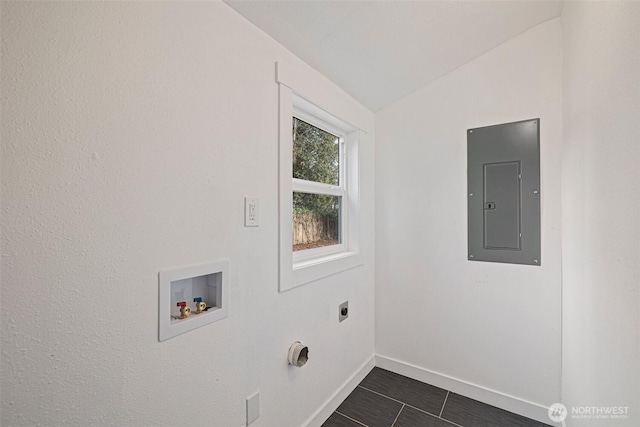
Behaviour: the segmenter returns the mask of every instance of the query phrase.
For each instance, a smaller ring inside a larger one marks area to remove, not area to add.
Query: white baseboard
[[[375,366],[375,357],[373,354],[349,379],[342,384],[339,388],[303,425],[307,427],[320,427],[349,395]]]
[[[548,407],[513,396],[442,374],[382,355],[375,355],[375,362],[376,366],[410,378],[442,388],[464,396],[523,416],[549,425],[553,424],[548,416]]]

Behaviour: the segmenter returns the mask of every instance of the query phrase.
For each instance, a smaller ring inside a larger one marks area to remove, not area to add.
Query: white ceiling
[[[430,82],[536,25],[560,15],[562,6],[560,0],[517,1],[456,1],[408,1],[386,0],[381,1],[225,0],[227,4],[283,45],[300,58],[337,84],[372,111],[377,111]]]

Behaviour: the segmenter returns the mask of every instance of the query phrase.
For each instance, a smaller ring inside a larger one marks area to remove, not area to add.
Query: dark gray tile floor
[[[428,384],[405,377],[376,367],[367,376],[345,400],[323,425],[323,427],[449,427],[455,426],[468,427],[549,427],[547,425]]]

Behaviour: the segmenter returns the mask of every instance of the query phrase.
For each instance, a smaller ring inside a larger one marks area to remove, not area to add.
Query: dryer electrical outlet
[[[536,265],[541,265],[540,210],[540,157],[539,118],[467,130],[468,226],[468,259],[474,261],[484,261]]]

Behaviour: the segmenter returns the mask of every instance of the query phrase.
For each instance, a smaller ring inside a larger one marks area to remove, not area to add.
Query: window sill
[[[363,265],[362,255],[358,252],[353,252],[347,251],[303,261],[294,264],[293,269],[292,282],[289,287],[285,286],[280,290],[287,290],[308,283]]]

